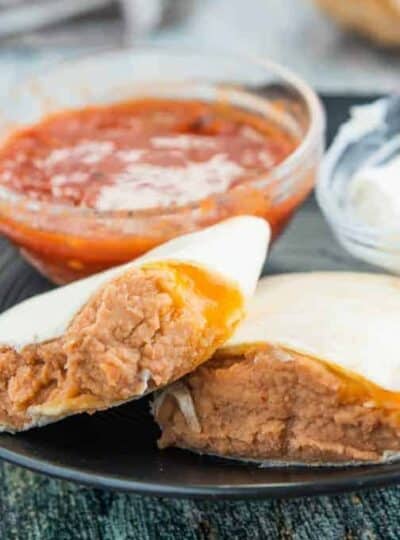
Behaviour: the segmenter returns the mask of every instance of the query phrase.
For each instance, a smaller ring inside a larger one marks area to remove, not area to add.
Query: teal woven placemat
[[[6,464],[1,464],[0,539],[47,540],[110,540],[177,539],[181,540],[258,539],[302,540],[306,539],[329,540],[345,539],[349,540],[400,539],[400,488],[388,488],[355,494],[286,500],[252,501],[195,501],[147,497],[85,488],[68,482],[52,479]]]

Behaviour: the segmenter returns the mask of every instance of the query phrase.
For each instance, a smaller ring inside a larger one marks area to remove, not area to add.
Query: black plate
[[[317,494],[356,489],[395,482],[400,479],[400,465],[366,466],[351,468],[260,468],[253,464],[246,464],[198,455],[175,449],[159,451],[156,446],[157,431],[148,412],[147,399],[92,416],[82,415],[50,426],[14,436],[5,434],[0,436],[0,456],[5,459],[40,472],[95,486],[155,495],[182,496],[276,497]]]
[[[400,481],[400,464],[370,465],[353,468],[260,468],[253,464],[245,464],[197,455],[175,449],[159,451],[156,445],[158,432],[149,413],[147,400],[143,399],[93,416],[80,415],[46,427],[15,435],[0,434],[0,457],[12,462],[44,473],[95,486],[157,495],[190,496],[268,497],[308,495],[358,489],[369,486],[378,486]],[[316,270],[374,270],[367,265],[357,262],[345,253],[333,239],[314,202],[310,200],[301,210],[283,237],[276,243],[266,269],[271,273]],[[50,285],[24,262],[6,242],[0,240],[0,310],[4,309],[22,299],[47,289]],[[327,100],[329,118],[336,124],[344,115],[350,100],[342,98]]]

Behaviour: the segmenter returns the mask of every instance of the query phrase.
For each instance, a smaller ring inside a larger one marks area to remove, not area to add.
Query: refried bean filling
[[[236,287],[209,273],[188,264],[178,263],[155,263],[141,269],[132,269],[101,288],[74,318],[65,334],[52,341],[27,346],[19,352],[9,347],[0,348],[0,425],[10,430],[28,428],[35,420],[44,422],[78,412],[105,408],[141,395],[147,390],[163,385],[183,375],[208,358],[213,352],[231,333],[243,315],[243,299]]]
[[[160,447],[179,446],[203,452],[247,459],[318,462],[379,460],[385,451],[400,451],[400,395],[386,391],[358,376],[330,364],[278,347],[260,345],[252,348],[217,353],[214,358],[183,379],[183,383],[191,397],[199,429],[193,429],[194,422],[179,405],[172,387],[155,407],[155,416],[162,429]]]

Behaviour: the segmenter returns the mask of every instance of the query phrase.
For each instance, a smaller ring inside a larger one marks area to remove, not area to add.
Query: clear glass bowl
[[[350,181],[356,173],[367,166],[375,166],[380,165],[400,154],[400,98],[396,96],[391,98],[385,98],[371,104],[355,107],[351,111],[351,118],[341,128],[323,161],[316,188],[317,199],[321,209],[341,245],[355,257],[400,275],[400,225],[389,228],[378,228],[362,221],[355,209],[349,196]]]
[[[90,209],[38,202],[1,187],[0,192],[0,230],[19,246],[23,255],[46,276],[58,283],[64,283],[130,260],[168,239],[209,225],[233,215],[250,214],[262,216],[270,222],[274,238],[280,233],[298,207],[313,188],[324,145],[324,114],[318,98],[310,87],[288,71],[266,60],[232,55],[151,48],[112,51],[61,64],[12,90],[0,121],[0,141],[22,127],[38,122],[50,113],[93,105],[120,102],[142,96],[213,101],[223,99],[248,111],[266,116],[281,128],[298,137],[301,142],[287,158],[267,174],[217,195],[206,204],[200,200],[184,207],[124,212],[113,211],[101,212]]]

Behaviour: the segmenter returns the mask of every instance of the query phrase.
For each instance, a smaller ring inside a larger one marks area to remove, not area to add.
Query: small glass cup
[[[381,165],[400,155],[400,139],[399,135],[400,119],[400,96],[391,96],[367,105],[363,105],[352,108],[350,120],[342,126],[323,160],[316,188],[317,201],[335,236],[341,245],[354,256],[362,260],[400,275],[400,227],[398,223],[389,228],[376,226],[363,221],[356,211],[349,195],[349,190],[353,178],[360,171],[368,167]]]
[[[0,231],[21,248],[22,254],[40,271],[56,283],[65,283],[128,261],[173,237],[205,227],[234,215],[249,214],[261,216],[270,222],[274,238],[281,232],[297,208],[313,188],[324,145],[324,114],[318,97],[308,85],[285,69],[264,59],[212,52],[197,52],[152,48],[134,48],[111,51],[64,63],[12,90],[0,121],[0,141],[6,139],[14,131],[41,120],[51,113],[93,105],[114,103],[145,96],[149,97],[213,101],[222,99],[255,114],[263,115],[301,141],[286,159],[264,175],[223,192],[185,206],[129,211],[105,211],[40,202],[0,186]]]

